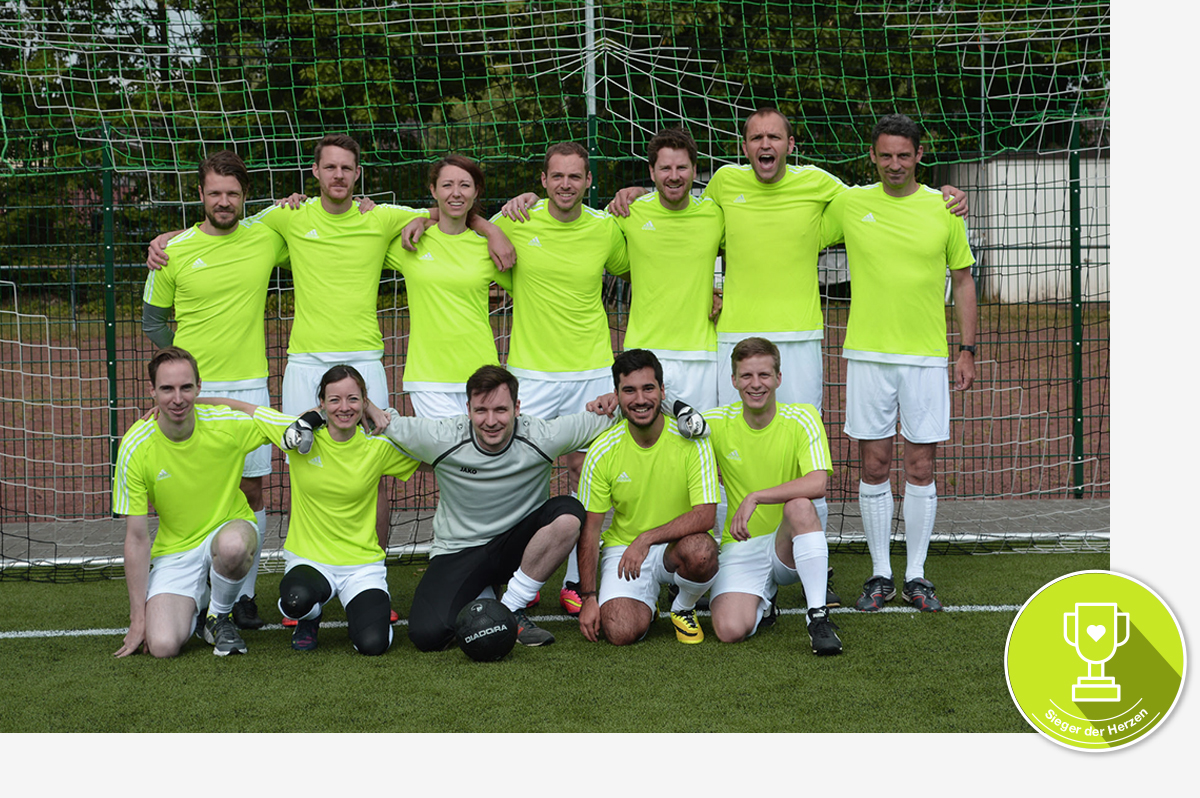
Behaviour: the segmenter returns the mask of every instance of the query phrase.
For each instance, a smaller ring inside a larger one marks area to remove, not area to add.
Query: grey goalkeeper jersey
[[[558,456],[579,449],[621,419],[618,412],[614,418],[587,412],[547,420],[522,415],[517,417],[514,433],[507,446],[499,452],[487,452],[476,444],[468,415],[433,420],[399,415],[394,408],[388,410],[391,420],[384,434],[413,457],[434,466],[440,496],[433,522],[434,538],[429,557],[483,545],[509,529],[549,499],[551,471]]]

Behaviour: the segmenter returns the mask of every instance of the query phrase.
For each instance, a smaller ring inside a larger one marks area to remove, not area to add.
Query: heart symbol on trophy
[[[1091,625],[1087,627],[1086,631],[1089,637],[1094,641],[1098,641],[1103,636],[1106,631],[1106,627],[1102,625]]]

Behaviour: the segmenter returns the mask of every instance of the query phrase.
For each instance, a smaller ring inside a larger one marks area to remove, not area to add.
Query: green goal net
[[[646,140],[663,126],[687,126],[699,143],[701,185],[719,165],[739,161],[741,121],[759,105],[777,105],[795,124],[799,160],[820,165],[851,184],[875,181],[865,150],[874,120],[897,110],[913,117],[926,129],[924,183],[958,185],[970,196],[969,226],[981,301],[979,382],[952,404],[952,439],[938,451],[939,514],[935,550],[1107,548],[1109,480],[1108,313],[1110,8],[1107,3],[965,2],[710,2],[706,0],[527,2],[378,2],[347,0],[25,0],[0,7],[0,574],[26,577],[41,565],[69,563],[100,575],[120,560],[122,531],[111,515],[112,458],[118,438],[148,403],[143,367],[154,349],[139,327],[146,244],[156,234],[201,220],[194,167],[207,151],[234,148],[251,168],[250,212],[294,191],[316,193],[309,167],[313,144],[326,132],[348,132],[364,145],[361,191],[378,200],[425,206],[427,163],[451,150],[479,160],[487,171],[487,211],[520,192],[535,189],[546,145],[575,139],[593,154],[593,206],[602,207],[620,186],[646,183]],[[859,546],[856,452],[844,434],[844,363],[839,355],[849,308],[844,255],[831,250],[820,261],[825,304],[826,422],[835,461],[831,490],[830,544]],[[418,553],[437,496],[432,480],[392,486],[393,554]],[[398,386],[408,332],[403,281],[385,277],[378,304],[389,378]],[[285,271],[273,278],[266,317],[273,397],[278,396],[292,309],[290,279]],[[279,458],[268,484],[269,548],[278,548],[287,504],[287,471]],[[619,346],[628,299],[616,285],[607,298]],[[511,305],[499,292],[493,307],[502,355]]]

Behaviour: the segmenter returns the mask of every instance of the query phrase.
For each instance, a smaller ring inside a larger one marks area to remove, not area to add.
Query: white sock
[[[902,506],[902,513],[905,524],[905,535],[907,551],[906,581],[924,577],[924,565],[933,530],[936,514],[937,501],[936,482],[932,482],[926,486],[916,486],[906,482]]]
[[[513,612],[523,611],[535,597],[544,583],[534,580],[518,568],[508,582],[507,588],[500,602]]]
[[[823,607],[826,603],[828,570],[828,551],[827,540],[823,532],[814,531],[809,533],[799,534],[792,538],[791,545],[795,566],[805,593],[808,609]]]
[[[684,610],[694,609],[701,596],[709,589],[715,580],[715,577],[705,582],[695,582],[674,574],[674,582],[679,588],[679,592],[671,604],[671,611],[676,612]]]
[[[219,574],[215,568],[210,568],[210,574],[211,594],[208,614],[221,617],[230,613],[234,604],[239,596],[238,592],[241,586],[241,580],[233,581]]]
[[[870,485],[860,480],[859,487],[859,504],[865,534],[872,561],[873,574],[890,578],[892,574],[890,559],[890,541],[892,518],[894,511],[894,500],[891,492],[890,481],[877,485]]]
[[[238,593],[238,599],[243,595],[255,598],[255,587],[266,530],[266,510],[263,508],[254,512],[258,529],[257,536],[257,546],[250,570],[242,581]]]
[[[572,582],[578,584],[580,580],[579,573],[577,548],[572,548],[568,556],[566,572],[564,578],[564,582]]]
[[[825,497],[821,497],[813,500],[814,508],[818,516],[820,523],[822,532],[827,531],[828,527],[827,523],[828,519],[828,506]]]

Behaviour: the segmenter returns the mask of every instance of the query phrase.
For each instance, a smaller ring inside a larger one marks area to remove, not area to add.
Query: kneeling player
[[[360,427],[367,401],[367,388],[363,376],[351,365],[338,365],[324,372],[316,392],[326,424],[302,444],[287,437],[301,426],[307,432],[322,422],[303,420],[271,410],[227,399],[212,399],[251,415],[270,440],[282,442],[287,451],[292,495],[291,516],[285,547],[286,572],[280,584],[279,608],[285,617],[298,621],[292,635],[292,648],[299,650],[315,650],[323,605],[337,596],[345,607],[351,641],[358,652],[368,655],[384,654],[392,642],[390,599],[386,581],[385,556],[375,531],[377,485],[385,474],[407,481],[420,464],[384,437],[368,437]]]
[[[195,405],[201,383],[195,359],[185,350],[171,346],[160,350],[147,366],[157,416],[134,422],[119,447],[113,490],[113,513],[126,515],[125,568],[130,604],[130,627],[116,656],[123,657],[144,650],[159,658],[177,656],[195,628],[199,612],[207,605],[208,610],[202,633],[218,657],[248,651],[230,616],[241,583],[253,562],[258,539],[252,511],[239,487],[245,455],[269,441],[249,417],[220,408]],[[152,546],[148,530],[148,504],[154,504],[160,525]]]
[[[671,616],[679,641],[699,644],[705,636],[694,614],[697,601],[710,586],[717,572],[717,547],[711,535],[719,494],[716,466],[708,439],[687,440],[662,415],[663,386],[662,367],[654,353],[634,348],[618,356],[612,366],[618,403],[626,420],[598,437],[589,449],[581,475],[579,495],[588,512],[578,549],[582,603],[580,630],[587,640],[596,641],[601,633],[614,645],[632,644],[644,637],[653,619],[661,583],[678,585],[680,591],[673,601]],[[597,555],[605,513],[613,509],[613,524],[604,532],[599,600],[596,591]]]
[[[742,401],[704,413],[711,430],[711,439],[731,506],[738,508],[728,519],[722,534],[719,572],[712,588],[712,617],[715,633],[723,642],[739,642],[754,634],[761,622],[774,622],[774,601],[779,586],[802,582],[806,597],[826,597],[828,557],[827,542],[813,501],[824,496],[831,461],[826,435],[819,413],[813,405],[777,403],[775,394],[781,380],[779,351],[767,339],[751,337],[738,342],[732,353],[732,381]],[[813,653],[820,655],[840,654],[842,647],[825,605],[815,606],[810,602],[806,621]]]

